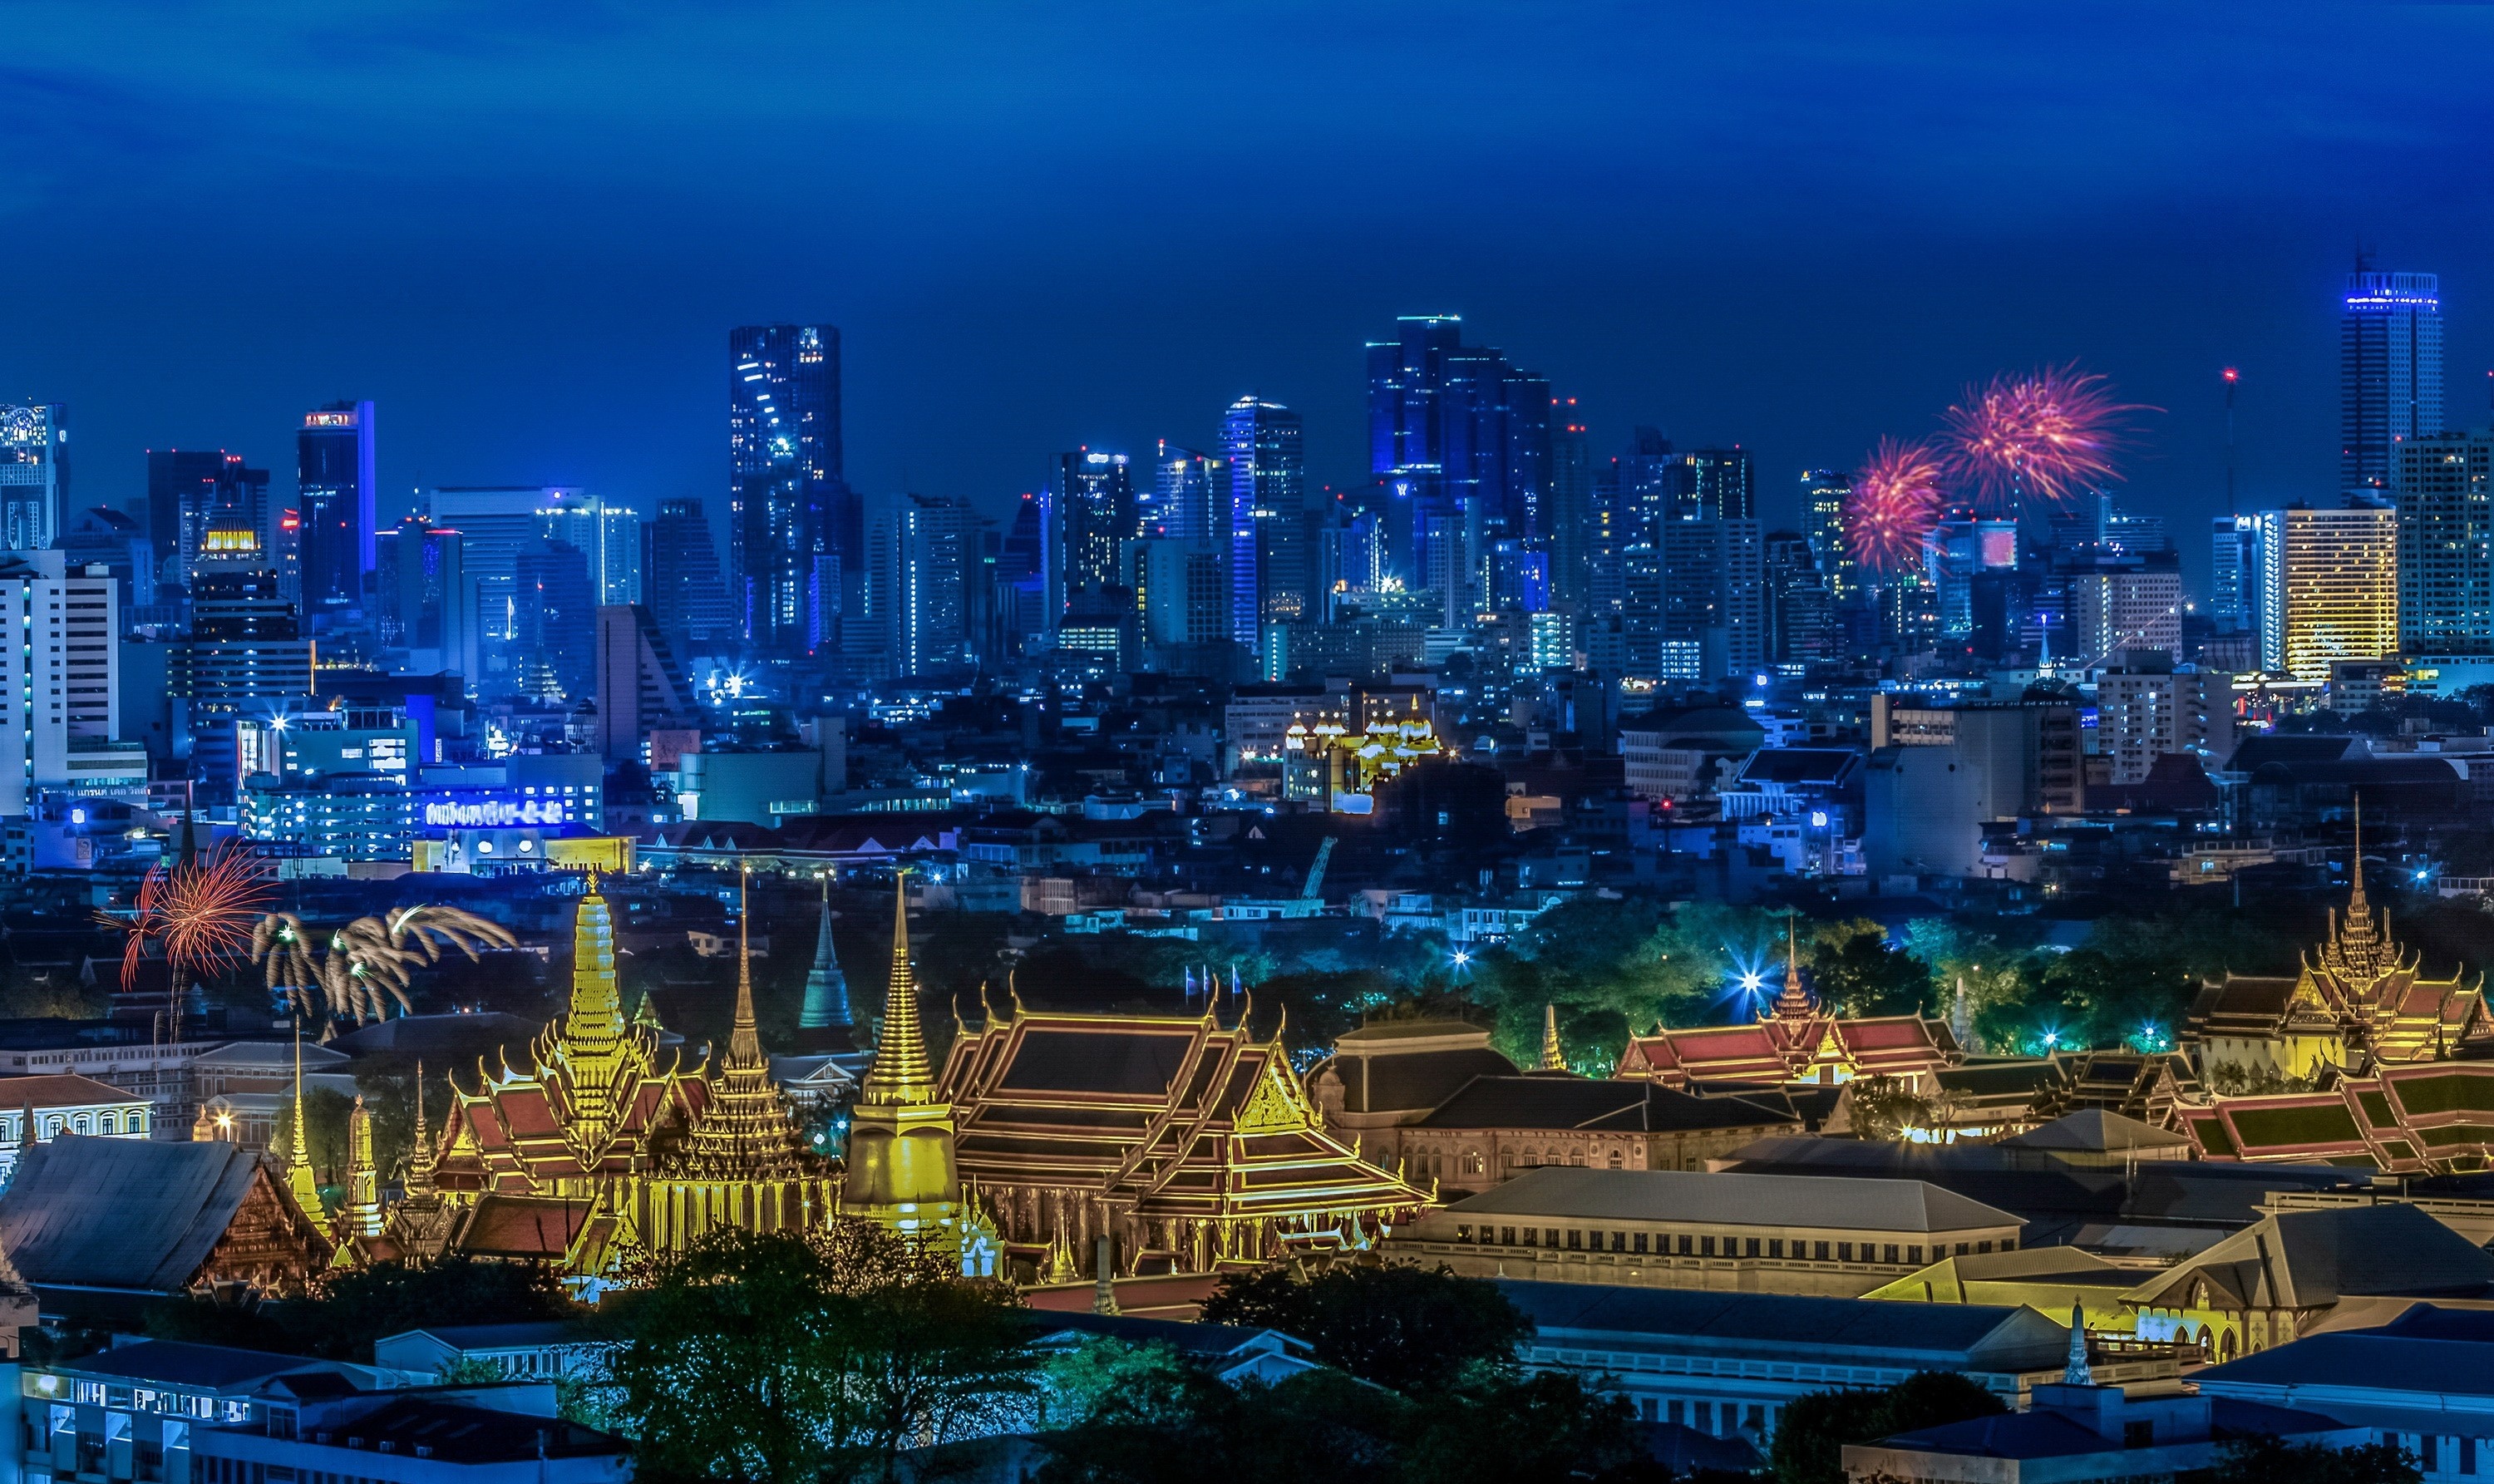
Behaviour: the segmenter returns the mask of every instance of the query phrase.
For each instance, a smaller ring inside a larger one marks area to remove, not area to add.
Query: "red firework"
[[[2155,409],[2117,402],[2104,377],[2080,372],[2074,364],[2043,369],[2022,378],[1996,377],[1983,388],[1968,387],[1964,401],[1943,414],[1945,471],[1973,491],[1981,507],[1991,513],[2015,514],[2022,503],[2063,504],[2084,488],[2114,478],[2114,456],[2121,450],[2128,414]]]
[[[1922,541],[1934,523],[1943,500],[1940,484],[1943,469],[1930,445],[1882,438],[1854,481],[1843,508],[1845,535],[1857,560],[1866,570],[1888,574],[1918,565]]]
[[[268,898],[261,863],[251,849],[227,844],[212,851],[203,863],[167,866],[159,863],[143,879],[132,920],[116,923],[128,932],[122,975],[125,990],[133,987],[146,942],[159,942],[169,964],[197,982],[249,952],[252,924]]]

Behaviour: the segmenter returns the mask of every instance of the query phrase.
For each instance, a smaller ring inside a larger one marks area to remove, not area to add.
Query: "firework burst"
[[[1882,439],[1857,475],[1843,509],[1845,535],[1858,562],[1868,571],[1889,573],[1909,569],[1919,562],[1922,539],[1934,523],[1942,501],[1940,461],[1928,444]]]
[[[2016,378],[1996,377],[1983,388],[1968,387],[1963,402],[1943,413],[1943,471],[1970,490],[1986,512],[2014,515],[2023,504],[2062,505],[2087,486],[2110,482],[2114,476],[2114,457],[2122,449],[2129,414],[2155,409],[2117,402],[2104,377],[2079,372],[2075,363]]]
[[[156,942],[174,970],[196,981],[207,978],[250,951],[254,915],[263,907],[267,893],[262,863],[251,849],[227,843],[197,863],[158,864],[143,877],[132,918],[109,920],[127,932],[122,978],[125,990],[132,988],[148,942]]]

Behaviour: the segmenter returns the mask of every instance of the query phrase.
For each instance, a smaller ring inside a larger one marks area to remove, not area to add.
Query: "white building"
[[[2144,782],[2158,756],[2179,753],[2196,754],[2213,766],[2231,754],[2235,692],[2232,675],[2174,669],[2170,664],[2139,663],[2134,655],[2131,663],[2104,672],[2097,681],[2098,751],[2111,758],[2109,780],[2114,786]]]
[[[26,816],[41,790],[64,790],[93,794],[144,792],[146,760],[142,750],[118,748],[118,638],[116,583],[101,564],[66,574],[63,554],[56,551],[0,553],[0,621],[22,639],[0,648],[0,817]]]

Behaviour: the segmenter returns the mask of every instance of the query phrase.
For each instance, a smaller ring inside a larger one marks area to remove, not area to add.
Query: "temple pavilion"
[[[1680,1091],[1697,1084],[1811,1082],[1833,1085],[1870,1075],[1894,1076],[1918,1095],[1934,1089],[1936,1074],[1961,1060],[1959,1044],[1946,1022],[1918,1015],[1844,1018],[1822,1011],[1804,988],[1797,967],[1797,947],[1789,939],[1787,971],[1781,991],[1754,1023],[1672,1029],[1658,1025],[1650,1035],[1630,1037],[1613,1075],[1618,1077],[1650,1079]]]

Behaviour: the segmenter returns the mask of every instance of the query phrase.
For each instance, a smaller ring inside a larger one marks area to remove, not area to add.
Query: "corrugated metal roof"
[[[1605,1169],[1545,1166],[1449,1206],[1450,1213],[1666,1222],[1718,1222],[1729,1225],[1916,1232],[1944,1232],[2023,1226],[2017,1216],[1917,1180]]]
[[[170,1292],[186,1287],[230,1225],[252,1186],[256,1157],[227,1141],[169,1142],[73,1136],[39,1144],[22,1156],[7,1191],[0,1195],[0,1245],[29,1283]]]

